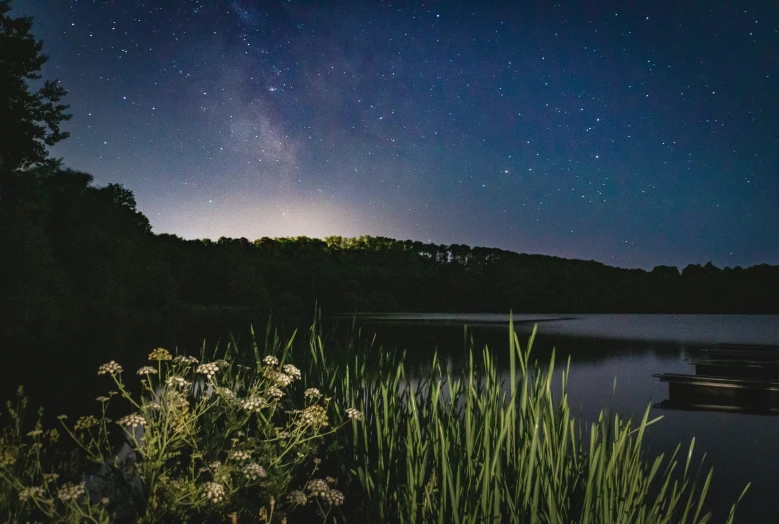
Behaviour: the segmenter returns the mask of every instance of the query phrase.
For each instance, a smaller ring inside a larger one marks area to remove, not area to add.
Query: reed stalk
[[[444,372],[436,354],[426,374],[409,378],[403,360],[383,357],[369,367],[359,358],[348,368],[329,366],[319,345],[311,343],[312,358],[329,370],[336,390],[345,397],[341,404],[357,406],[365,415],[364,423],[355,426],[346,442],[348,465],[361,500],[359,513],[365,521],[482,523],[488,522],[656,524],[673,523],[707,523],[713,516],[703,510],[712,475],[711,469],[700,483],[700,469],[692,474],[694,441],[690,444],[682,471],[678,451],[670,457],[648,457],[644,449],[644,433],[662,417],[651,418],[649,406],[637,423],[603,411],[585,432],[580,421],[573,418],[566,390],[571,361],[565,365],[559,386],[553,386],[555,356],[544,369],[531,358],[535,329],[523,349],[512,322],[509,328],[508,379],[499,372],[492,352],[485,347],[479,358],[471,345],[467,368],[460,373]],[[724,522],[733,523],[735,504]]]

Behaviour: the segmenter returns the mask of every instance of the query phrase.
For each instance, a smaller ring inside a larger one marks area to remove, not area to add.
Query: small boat
[[[750,378],[738,378],[664,373],[652,375],[669,384],[669,398],[664,407],[671,407],[687,409],[716,409],[732,411],[743,411],[779,414],[779,381]]]

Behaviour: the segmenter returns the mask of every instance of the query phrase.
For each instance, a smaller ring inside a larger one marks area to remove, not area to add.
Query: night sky
[[[610,265],[640,267],[712,262],[719,267],[779,262],[779,4],[773,1],[751,2],[443,2],[161,1],[110,1],[16,0],[11,15],[34,15],[34,31],[50,58],[43,75],[63,82],[74,117],[66,125],[72,136],[51,151],[69,167],[91,173],[99,186],[118,181],[133,192],[156,232],[195,238],[286,236],[378,235],[448,244],[457,243],[601,261]]]

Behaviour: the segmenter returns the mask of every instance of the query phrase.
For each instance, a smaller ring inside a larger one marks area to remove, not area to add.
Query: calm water
[[[552,347],[556,347],[558,363],[570,356],[569,399],[585,421],[593,421],[604,406],[637,420],[649,404],[655,404],[667,398],[668,386],[651,375],[664,372],[694,373],[694,369],[683,360],[691,351],[719,343],[764,344],[779,345],[779,315],[518,315],[514,317],[523,345],[534,324],[538,324],[538,335],[533,351],[541,362],[548,361]],[[647,432],[646,442],[652,454],[666,453],[667,457],[680,441],[685,452],[692,437],[696,438],[696,453],[699,458],[706,452],[705,464],[715,467],[709,499],[715,522],[723,522],[730,507],[748,481],[753,483],[737,510],[737,522],[779,522],[779,417],[715,412],[665,410],[653,408],[652,413],[665,417]],[[428,361],[434,348],[446,358],[454,370],[465,365],[464,339],[472,338],[477,347],[490,346],[499,358],[508,348],[507,315],[481,314],[392,314],[361,316],[359,320],[365,332],[376,332],[378,344],[408,348],[408,359],[421,365]],[[463,325],[469,326],[466,336]]]

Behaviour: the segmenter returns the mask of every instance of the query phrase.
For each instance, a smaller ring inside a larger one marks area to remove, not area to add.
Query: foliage
[[[0,519],[46,519],[61,522],[105,522],[128,518],[140,522],[185,522],[214,516],[242,521],[283,521],[286,511],[297,506],[314,505],[323,519],[345,500],[343,494],[334,487],[334,479],[309,478],[305,483],[300,475],[306,466],[315,474],[319,460],[316,456],[324,438],[333,433],[359,413],[347,410],[345,422],[333,423],[334,404],[314,387],[301,392],[295,385],[302,375],[294,365],[285,362],[290,347],[274,346],[280,356],[256,354],[252,366],[232,361],[230,351],[221,358],[205,363],[192,356],[173,356],[160,347],[148,355],[152,363],[136,371],[142,388],[135,394],[123,380],[123,367],[114,361],[101,365],[97,374],[109,376],[115,389],[96,399],[102,407],[99,415],[80,416],[72,426],[61,416],[62,431],[69,436],[81,461],[80,466],[72,460],[55,466],[43,458],[59,434],[53,429],[44,431],[40,422],[23,438],[20,417],[23,409],[9,410],[12,422],[0,443],[0,496],[3,502]],[[117,400],[123,402],[122,416],[113,424],[109,414]],[[301,401],[298,409],[291,397]]]
[[[50,164],[31,169],[9,182],[18,198],[13,202],[0,200],[0,250],[3,254],[3,269],[0,273],[0,309],[5,313],[0,320],[0,350],[14,353],[20,367],[13,370],[15,387],[17,378],[30,386],[35,379],[43,383],[53,378],[50,373],[82,373],[84,364],[96,367],[103,358],[103,350],[95,341],[113,346],[116,358],[124,359],[141,341],[132,339],[132,334],[147,330],[159,341],[176,307],[172,280],[166,262],[156,253],[148,220],[136,209],[133,194],[117,184],[99,188],[91,185],[92,176]],[[91,399],[97,393],[86,388],[83,392]],[[12,370],[5,368],[0,373],[5,380]]]
[[[779,302],[767,284],[779,285],[779,266],[760,265],[745,269],[690,265],[682,270],[661,265],[651,271],[611,267],[601,263],[456,244],[446,245],[368,236],[356,238],[328,237],[323,240],[304,237],[249,240],[222,238],[216,240],[185,240],[172,235],[157,235],[156,240],[169,261],[180,299],[189,304],[251,305],[250,288],[257,308],[274,310],[277,316],[304,317],[317,299],[327,310],[344,312],[399,311],[441,311],[492,312],[510,309],[526,313],[779,313]],[[252,285],[237,293],[235,283],[243,279]]]
[[[568,367],[564,370],[559,390],[553,387],[554,357],[545,371],[530,359],[534,333],[523,351],[511,326],[508,380],[502,380],[489,349],[484,348],[481,367],[470,352],[470,366],[460,374],[445,373],[436,357],[423,376],[408,376],[402,355],[377,352],[355,339],[337,350],[320,331],[318,318],[310,332],[307,351],[293,352],[294,337],[285,343],[268,329],[265,357],[254,340],[251,352],[240,352],[235,341],[217,358],[176,356],[159,347],[148,356],[151,363],[137,370],[141,388],[134,393],[123,380],[123,368],[114,361],[101,365],[98,373],[110,377],[114,390],[99,398],[101,414],[79,417],[72,426],[61,416],[62,430],[75,445],[75,453],[60,451],[60,433],[39,423],[24,436],[21,406],[12,409],[0,445],[0,519],[46,518],[64,522],[105,522],[123,517],[142,522],[179,522],[211,518],[267,522],[294,518],[364,522],[523,522],[704,523],[713,517],[703,510],[712,472],[699,484],[700,470],[691,472],[694,439],[681,463],[679,456],[648,458],[643,448],[643,435],[658,419],[649,419],[649,409],[638,424],[604,413],[586,430],[572,417],[566,390]],[[121,417],[113,424],[108,415],[117,401],[122,403]],[[288,363],[294,352],[304,367],[302,371]],[[734,522],[735,503],[726,521]]]
[[[11,8],[10,0],[0,0],[0,123],[0,181],[4,181],[11,172],[44,162],[48,156],[46,146],[52,146],[69,135],[60,129],[60,123],[71,118],[67,112],[68,106],[60,103],[67,91],[55,81],[46,81],[36,90],[30,90],[30,82],[41,79],[39,72],[49,58],[42,52],[43,41],[36,41],[31,34],[32,19],[28,17],[13,18],[8,14]]]
[[[530,360],[534,332],[525,351],[510,327],[509,376],[505,384],[487,347],[482,353],[483,366],[477,366],[471,349],[469,367],[460,374],[444,372],[435,356],[428,373],[409,377],[403,360],[382,356],[369,366],[364,359],[355,358],[353,364],[327,363],[320,343],[311,343],[312,360],[329,369],[340,397],[364,412],[364,424],[355,425],[344,445],[344,458],[362,503],[350,516],[357,521],[479,523],[483,522],[706,523],[713,515],[702,512],[712,473],[710,469],[701,487],[690,471],[694,446],[691,441],[681,473],[677,449],[667,462],[662,455],[649,460],[643,448],[643,437],[648,427],[660,419],[649,420],[649,407],[638,424],[602,412],[586,433],[572,416],[566,389],[568,366],[563,372],[559,393],[552,386],[554,355],[546,372]],[[734,521],[735,504],[726,522]]]

